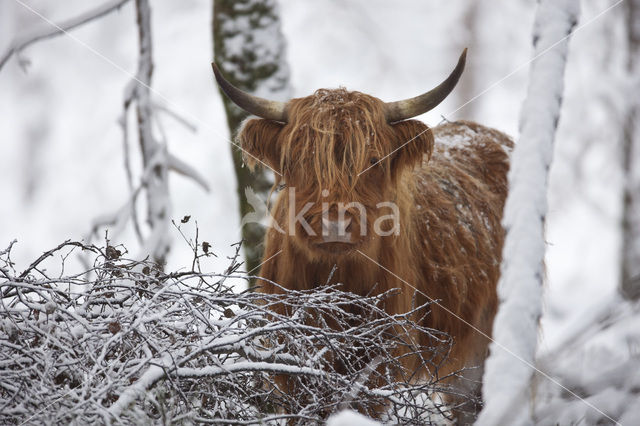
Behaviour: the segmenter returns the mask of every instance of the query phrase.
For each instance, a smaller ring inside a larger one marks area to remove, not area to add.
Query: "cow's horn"
[[[222,75],[216,64],[212,63],[213,70],[217,83],[230,100],[245,111],[262,118],[283,122],[287,122],[286,103],[264,99],[247,93],[237,88],[227,81]]]
[[[421,95],[400,101],[385,103],[385,115],[387,122],[393,123],[414,117],[424,113],[434,108],[446,98],[455,87],[464,69],[467,49],[465,47],[455,68],[447,78],[439,85],[433,89]]]

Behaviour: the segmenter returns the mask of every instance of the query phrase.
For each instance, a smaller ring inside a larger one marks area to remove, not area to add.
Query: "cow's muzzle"
[[[344,218],[336,220],[331,220],[324,217],[322,219],[322,241],[325,243],[353,243],[351,233],[350,231],[352,219],[350,218]]]

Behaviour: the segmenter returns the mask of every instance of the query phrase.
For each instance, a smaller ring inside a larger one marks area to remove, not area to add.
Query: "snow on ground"
[[[334,415],[329,418],[326,424],[328,426],[373,426],[380,425],[380,423],[372,420],[356,412],[349,410],[346,410]]]

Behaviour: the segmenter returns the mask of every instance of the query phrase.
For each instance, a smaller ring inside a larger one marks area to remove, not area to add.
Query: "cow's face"
[[[431,153],[433,138],[431,131],[421,122],[411,120],[390,124],[385,119],[384,103],[377,98],[357,92],[337,90],[318,90],[313,96],[291,100],[288,105],[288,122],[283,123],[262,119],[249,119],[237,135],[249,165],[264,163],[275,171],[283,188],[274,207],[277,231],[287,235],[297,245],[313,252],[340,254],[357,249],[365,250],[371,245],[380,243],[384,237],[392,238],[399,234],[402,220],[397,198],[407,181],[402,177]]]
[[[429,129],[420,122],[407,120],[430,110],[446,98],[456,85],[464,69],[466,48],[452,72],[439,86],[414,98],[385,103],[371,96],[342,89],[317,91],[314,95],[283,103],[253,96],[235,87],[225,79],[213,63],[213,71],[222,91],[238,106],[263,119],[249,119],[237,135],[249,165],[264,163],[277,173],[277,183],[285,186],[274,209],[277,228],[299,246],[308,249],[310,253],[343,253],[377,243],[383,238],[401,233],[402,210],[411,207],[399,205],[398,200],[410,192],[405,187],[410,181],[402,177],[432,151],[433,137]]]

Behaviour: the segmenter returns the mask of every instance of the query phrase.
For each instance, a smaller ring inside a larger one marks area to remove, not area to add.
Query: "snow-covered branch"
[[[369,298],[343,292],[339,285],[273,295],[252,292],[236,293],[223,282],[230,274],[206,274],[189,269],[171,273],[158,269],[154,263],[126,259],[126,250],[120,246],[99,247],[75,242],[66,242],[46,252],[20,273],[10,259],[12,245],[0,253],[0,265],[7,279],[0,279],[0,366],[0,423],[113,423],[140,424],[162,418],[169,422],[184,421],[250,424],[260,421],[288,418],[296,421],[316,422],[348,406],[369,414],[385,409],[384,419],[404,424],[418,419],[427,424],[446,409],[431,399],[433,392],[450,392],[434,364],[451,348],[447,335],[421,327],[412,321],[422,307],[404,315],[388,315],[382,307],[391,293]],[[95,258],[90,273],[57,275],[55,265],[81,249]],[[429,364],[435,376],[418,381],[402,368],[398,356],[416,356],[416,362]],[[433,347],[416,349],[408,333],[404,336],[397,330],[413,330],[433,336]],[[227,271],[237,270],[237,253]],[[194,257],[203,256],[195,246]],[[286,384],[288,392],[278,390]]]
[[[547,189],[548,173],[552,158],[554,137],[559,118],[564,85],[564,74],[570,34],[578,19],[579,0],[540,0],[532,33],[535,52],[531,65],[528,93],[521,112],[520,139],[514,151],[509,176],[509,193],[506,204],[503,222],[506,232],[500,281],[498,287],[500,306],[495,320],[493,334],[495,341],[491,346],[491,354],[486,363],[483,390],[485,406],[478,420],[479,425],[518,424],[531,422],[531,384],[538,333],[538,322],[541,315],[545,246],[544,231],[547,212]]]
[[[209,192],[210,189],[206,178],[201,174],[194,168],[182,160],[173,155],[169,153],[168,164],[169,168],[173,171],[186,177],[191,178],[195,182],[199,184],[205,191]]]
[[[19,56],[23,50],[32,44],[42,40],[63,34],[78,27],[104,16],[120,8],[130,0],[111,0],[103,4],[98,7],[55,25],[46,25],[40,28],[30,30],[23,34],[18,35],[2,55],[0,55],[0,70],[5,64],[14,54]]]

